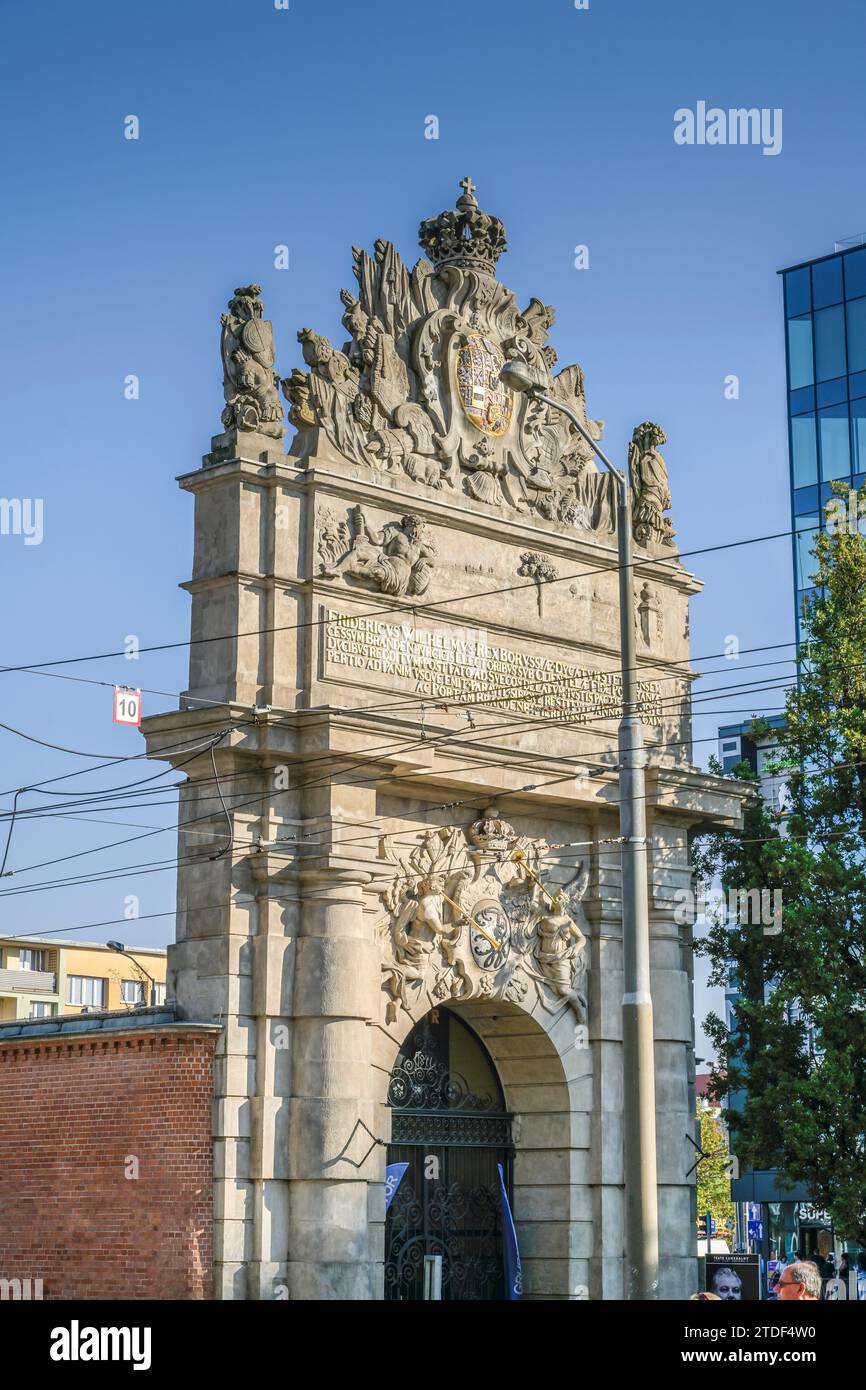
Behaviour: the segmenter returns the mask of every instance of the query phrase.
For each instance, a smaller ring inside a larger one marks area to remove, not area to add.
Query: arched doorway
[[[392,1141],[388,1151],[387,1165],[406,1164],[387,1213],[385,1234],[385,1297],[389,1300],[414,1301],[441,1294],[442,1301],[491,1300],[505,1297],[502,1239],[502,1204],[498,1165],[502,1165],[507,1191],[511,1197],[513,1152],[511,1119],[493,1062],[477,1035],[453,1011],[435,1009],[416,1024],[404,1042],[390,1076],[388,1098],[392,1111]]]

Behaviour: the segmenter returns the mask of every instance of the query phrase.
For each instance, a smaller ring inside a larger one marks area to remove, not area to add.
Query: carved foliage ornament
[[[574,409],[593,438],[601,438],[604,423],[587,416],[583,370],[574,363],[553,376],[556,354],[547,341],[556,313],[536,298],[521,311],[511,291],[495,278],[496,262],[506,245],[503,224],[479,208],[469,179],[455,209],[421,223],[421,246],[432,257],[407,268],[391,243],[377,240],[372,255],[353,247],[356,293],[342,290],[343,324],[349,337],[340,350],[308,327],[298,334],[307,371],[297,369],[281,383],[297,433],[290,452],[301,461],[328,448],[365,471],[403,474],[420,486],[466,494],[481,505],[530,513],[544,521],[582,531],[612,532],[616,523],[615,479],[597,469],[591,449],[564,415],[524,395],[515,395],[498,380],[505,359],[522,359],[540,371],[548,393]],[[664,465],[655,446],[639,446],[635,464],[641,486],[635,533],[644,545],[671,544],[672,530],[660,517],[670,504]]]
[[[492,805],[471,828],[436,828],[422,834],[417,845],[404,857],[394,853],[387,838],[381,848],[396,870],[393,878],[380,892],[386,912],[379,925],[386,1021],[393,1021],[400,1009],[415,1015],[450,999],[499,998],[521,1003],[532,991],[550,1013],[568,1006],[580,1022],[586,1022],[585,946],[588,929],[581,902],[588,884],[588,868],[581,863],[567,885],[548,886],[544,861],[550,849],[544,840],[521,837]]]

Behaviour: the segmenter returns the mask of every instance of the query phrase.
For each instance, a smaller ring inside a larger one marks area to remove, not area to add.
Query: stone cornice
[[[600,568],[617,567],[616,539],[612,532],[606,541],[584,539],[589,533],[575,534],[559,524],[543,523],[520,510],[491,507],[465,496],[417,483],[411,492],[397,482],[405,483],[405,477],[385,472],[373,475],[334,456],[320,455],[308,459],[304,468],[285,455],[286,463],[236,458],[177,476],[180,488],[195,493],[232,481],[251,480],[264,487],[288,486],[299,493],[321,491],[329,496],[340,497],[352,505],[362,502],[388,510],[400,509],[417,515],[431,526],[445,526],[516,545],[541,546],[547,553]],[[673,557],[641,554],[639,548],[635,556],[635,574],[654,579],[690,594],[700,593],[704,584]]]

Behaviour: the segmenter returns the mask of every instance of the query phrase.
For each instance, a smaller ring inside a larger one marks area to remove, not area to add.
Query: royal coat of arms
[[[465,413],[470,422],[486,435],[500,437],[506,433],[511,421],[514,399],[512,391],[498,379],[505,360],[500,348],[488,338],[480,335],[472,335],[457,353],[456,372],[458,394]]]
[[[479,206],[471,179],[464,179],[456,207],[423,222],[418,233],[425,256],[408,267],[390,242],[377,239],[372,253],[352,248],[357,294],[341,290],[342,322],[349,336],[342,350],[308,327],[297,334],[308,371],[297,368],[281,383],[298,434],[289,453],[298,464],[318,456],[325,443],[339,458],[374,474],[401,474],[419,488],[454,491],[486,507],[506,507],[557,526],[610,534],[616,529],[616,478],[597,466],[592,441],[602,439],[603,422],[588,416],[583,369],[574,363],[554,374],[557,354],[548,340],[556,311],[534,296],[522,310],[511,291],[496,278],[497,261],[507,245],[503,223]],[[634,529],[637,542],[652,549],[672,546],[666,467],[657,447],[664,435],[649,421],[636,430]],[[498,379],[505,360],[528,365],[546,389],[540,394],[514,393]],[[234,362],[229,355],[226,377],[233,382]],[[245,355],[261,366],[248,345],[242,345]],[[571,413],[564,413],[542,397],[552,398]]]
[[[581,863],[567,884],[546,884],[547,842],[518,834],[491,806],[471,828],[438,828],[427,831],[405,859],[393,853],[386,838],[382,850],[398,872],[381,893],[386,912],[378,927],[386,1005],[386,1021],[392,1022],[401,1008],[414,1016],[450,999],[501,998],[520,1003],[533,988],[544,1008],[554,1012],[567,1005],[581,1022],[586,1020],[585,949],[588,930],[581,902],[589,880],[588,868]]]

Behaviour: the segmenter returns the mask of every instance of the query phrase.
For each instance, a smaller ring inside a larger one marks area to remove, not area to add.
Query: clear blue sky
[[[6,342],[3,496],[44,498],[44,543],[0,536],[4,614],[1,662],[15,664],[117,649],[129,633],[148,644],[188,637],[188,597],[176,587],[190,573],[192,504],[172,480],[198,464],[222,410],[218,319],[233,286],[259,279],[277,333],[279,369],[286,375],[300,360],[295,331],[304,324],[339,338],[339,287],[352,284],[350,249],[384,235],[414,260],[418,220],[453,204],[459,177],[473,175],[482,206],[505,220],[510,248],[499,270],[523,303],[534,294],[558,308],[553,337],[561,361],[585,366],[590,413],[607,420],[606,445],[620,460],[634,424],[650,417],[665,426],[678,539],[684,550],[789,528],[780,267],[832,250],[834,240],[866,229],[862,176],[866,11],[861,0],[731,0],[723,6],[595,0],[583,12],[567,0],[406,3],[293,0],[284,12],[267,0],[159,0],[143,5],[6,2],[4,190],[14,213],[3,220]],[[790,551],[787,540],[694,561],[707,589],[692,605],[693,652],[717,653],[730,632],[746,647],[792,638]],[[109,689],[9,672],[0,676],[2,721],[43,738],[98,753],[138,751],[138,733],[112,726]],[[121,916],[126,894],[138,894],[142,915],[174,907],[171,871],[0,900],[2,931],[37,931]],[[707,105],[783,109],[783,151],[773,158],[756,147],[679,147],[673,139],[675,109]],[[16,829],[9,863],[15,868],[136,833],[55,818]],[[186,685],[184,652],[60,668],[68,673],[178,692]],[[2,790],[73,770],[81,761],[0,732]],[[74,873],[174,855],[170,834],[71,863]],[[164,944],[173,929],[170,917],[125,931],[142,944]],[[171,811],[138,809],[115,817],[142,825],[171,824]],[[274,246],[289,245],[290,270],[274,270]],[[124,400],[124,377],[140,376],[140,400]],[[574,270],[574,245],[589,246],[590,269]],[[140,117],[140,140],[123,139],[124,117]],[[726,375],[740,377],[740,400],[724,399]],[[173,707],[172,697],[149,696],[145,712]],[[424,139],[426,116],[439,117],[440,139]],[[700,737],[736,715],[699,720]],[[61,866],[21,877],[21,885],[62,873]],[[752,712],[740,696],[719,708]],[[109,785],[109,774],[70,787]]]

